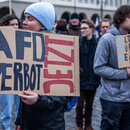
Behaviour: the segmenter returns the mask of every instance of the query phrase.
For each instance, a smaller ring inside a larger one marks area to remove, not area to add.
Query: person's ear
[[[91,28],[92,32],[94,32],[94,28]]]

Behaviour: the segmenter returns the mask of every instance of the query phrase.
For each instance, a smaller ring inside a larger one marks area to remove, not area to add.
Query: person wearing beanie
[[[75,12],[73,14],[72,12],[71,19],[75,19],[74,18],[81,20],[80,19],[79,15]]]
[[[51,30],[52,27],[54,23],[55,19],[55,10],[53,5],[49,3],[45,2],[37,2],[39,3],[35,3],[26,8],[26,11],[25,9],[24,14],[28,14],[35,18],[36,19],[44,26],[46,30]]]
[[[71,14],[71,18],[69,24],[68,31],[68,35],[79,36],[81,36],[80,27],[80,19],[79,15],[75,12]]]
[[[17,117],[15,124],[15,130],[65,130],[64,110],[64,106],[67,102],[67,101],[66,97],[62,96],[43,96],[39,95],[34,92],[32,92],[24,91],[23,94],[19,94],[19,95],[21,98],[19,109]],[[55,19],[55,10],[53,5],[47,2],[39,2],[31,5],[26,8],[24,13],[25,15],[25,20],[23,23],[23,25],[24,29],[28,30],[37,31],[43,31],[52,32],[51,29],[54,23]]]

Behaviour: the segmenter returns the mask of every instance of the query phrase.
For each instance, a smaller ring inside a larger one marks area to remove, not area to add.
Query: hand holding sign
[[[37,94],[33,92],[24,91],[24,94],[18,94],[18,96],[20,96],[22,100],[25,104],[31,105],[36,103],[38,99],[38,94]]]

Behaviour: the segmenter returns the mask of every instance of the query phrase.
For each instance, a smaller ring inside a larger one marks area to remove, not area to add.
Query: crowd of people
[[[93,130],[92,125],[92,117],[93,103],[97,88],[99,87],[100,94],[99,95],[102,108],[102,113],[101,130],[130,130],[130,67],[119,69],[118,67],[116,47],[116,35],[125,35],[130,33],[130,5],[124,5],[120,7],[116,10],[112,21],[106,18],[101,21],[99,27],[100,31],[98,37],[94,33],[95,29],[94,22],[89,19],[85,19],[81,20],[77,12],[72,13],[68,24],[65,19],[61,19],[56,22],[55,15],[55,10],[54,6],[50,3],[46,2],[38,2],[28,6],[24,12],[25,18],[21,24],[19,20],[14,14],[4,16],[0,21],[0,26],[10,26],[17,29],[19,28],[32,31],[54,33],[65,35],[79,36],[79,46],[80,82],[80,95],[77,102],[75,112],[76,110],[76,130]],[[67,102],[68,98],[64,96],[43,96],[39,95],[34,92],[23,91],[23,94],[13,95],[8,94],[0,95],[1,103],[1,112],[0,119],[2,130],[11,130],[10,125],[11,127],[12,114],[11,116],[13,105],[15,103],[15,130],[65,130],[64,110],[64,106]]]

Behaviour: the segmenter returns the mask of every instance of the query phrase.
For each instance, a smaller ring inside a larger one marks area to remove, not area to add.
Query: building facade
[[[77,12],[80,16],[81,19],[86,18],[92,19],[95,23],[97,18],[99,19],[97,20],[104,18],[108,18],[112,20],[113,15],[116,9],[120,6],[126,4],[130,4],[130,0],[0,0],[0,18],[6,14],[10,13],[8,12],[16,14],[19,18],[23,18],[23,12],[26,7],[32,3],[36,2],[40,2],[45,1],[43,2],[48,2],[52,3],[55,7],[56,13],[56,18],[57,20],[63,18],[67,20],[67,22],[69,22],[70,16],[73,12]]]

